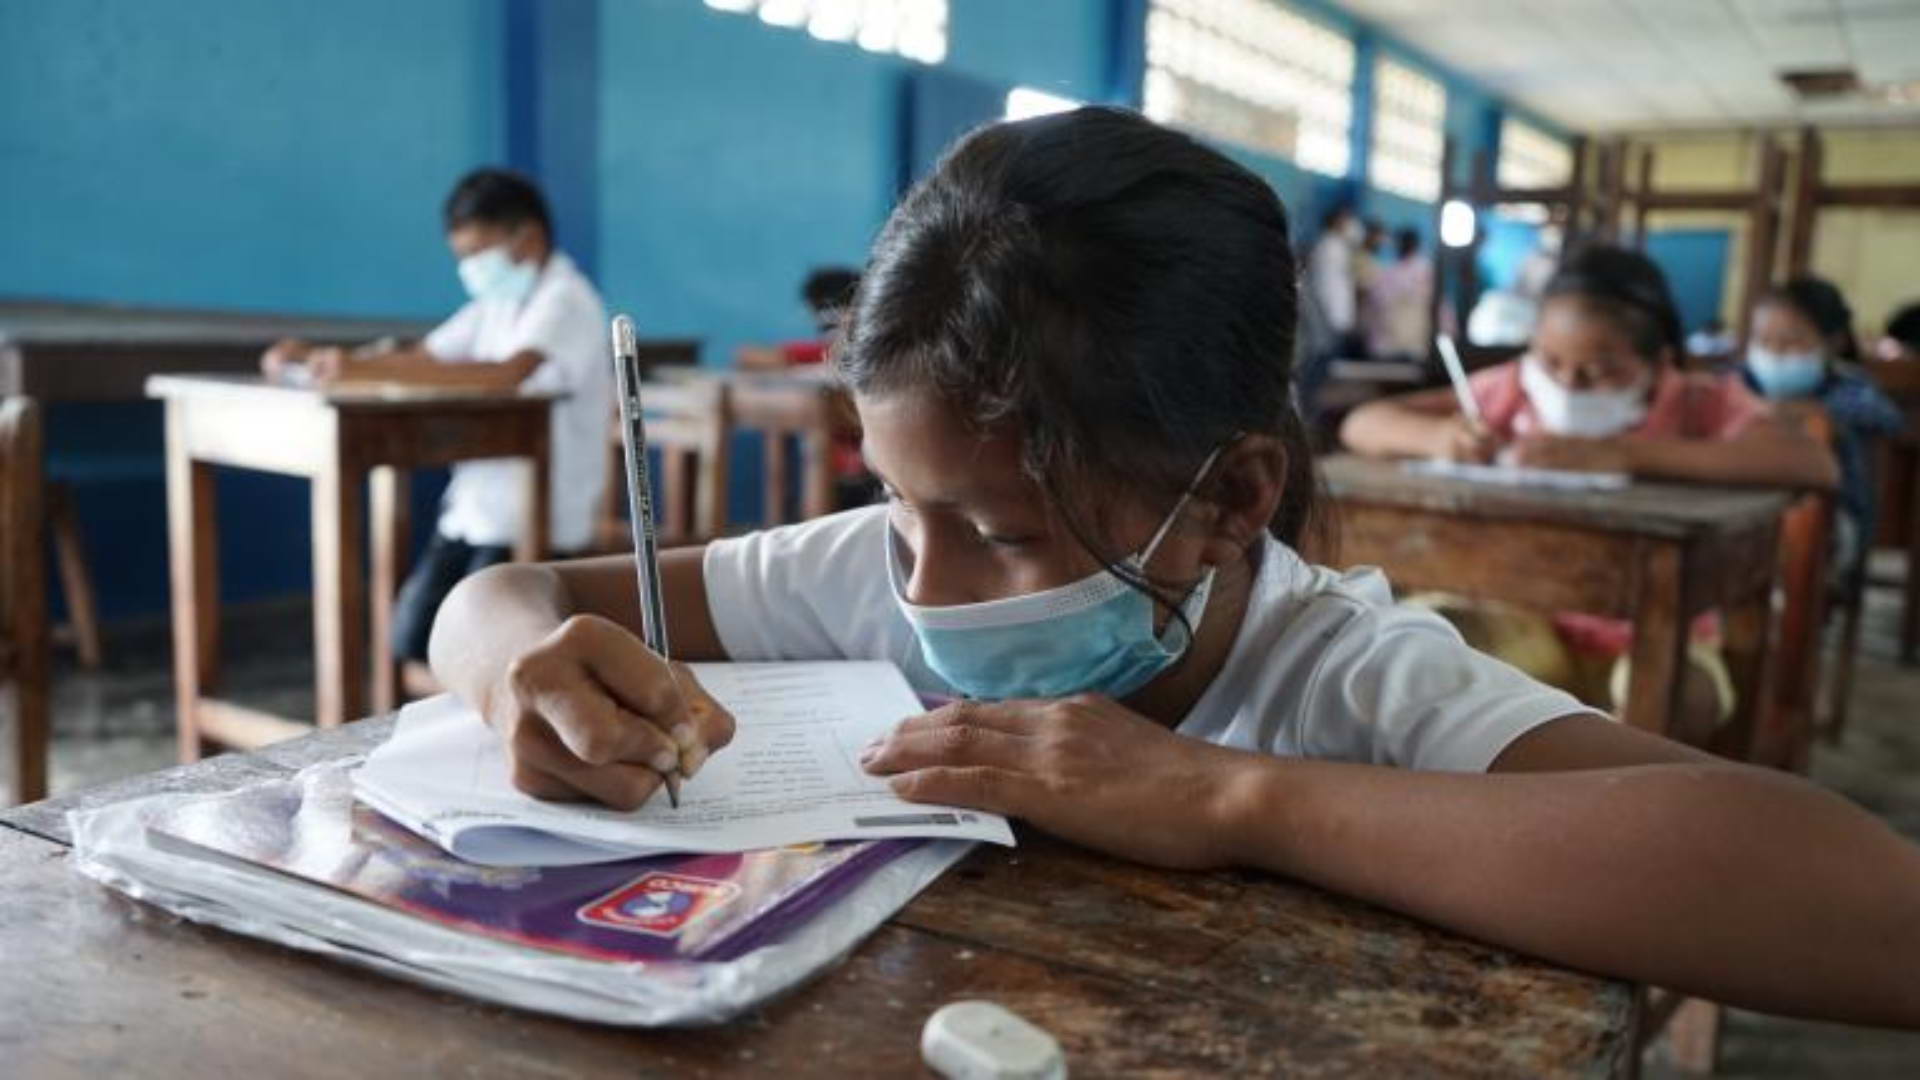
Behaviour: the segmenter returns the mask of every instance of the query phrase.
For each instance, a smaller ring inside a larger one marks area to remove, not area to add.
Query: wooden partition
[[[1799,160],[1791,207],[1787,267],[1789,276],[1803,274],[1810,270],[1813,240],[1820,210],[1833,207],[1901,209],[1920,210],[1920,182],[1863,184],[1836,184],[1825,181],[1823,140],[1816,128],[1804,127],[1801,132],[1798,154]]]
[[[1750,318],[1752,302],[1771,282],[1785,205],[1786,154],[1770,136],[1761,138],[1752,188],[1696,189],[1660,192],[1654,184],[1655,148],[1640,146],[1636,185],[1623,191],[1617,205],[1632,210],[1631,244],[1644,251],[1651,212],[1662,210],[1699,210],[1741,213],[1746,214],[1747,244],[1739,297],[1739,333],[1744,339]],[[1623,161],[1627,151],[1623,145],[1619,156]]]

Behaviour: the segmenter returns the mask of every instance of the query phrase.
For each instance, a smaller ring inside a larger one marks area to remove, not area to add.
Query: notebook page
[[[502,741],[472,712],[448,696],[417,703],[403,710],[394,734],[355,775],[355,793],[366,802],[466,860],[491,865],[555,865],[585,863],[666,851],[727,852],[828,840],[934,836],[1013,844],[1011,830],[1000,815],[903,801],[858,766],[857,753],[867,742],[924,709],[895,665],[884,662],[813,662],[761,664],[694,664],[695,677],[737,718],[736,736],[681,790],[681,807],[672,809],[663,791],[631,813],[593,804],[538,801],[512,788]]]

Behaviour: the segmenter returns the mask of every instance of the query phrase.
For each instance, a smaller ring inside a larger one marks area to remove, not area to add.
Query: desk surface
[[[581,1025],[479,1004],[165,917],[69,871],[64,811],[159,791],[219,791],[369,748],[388,730],[383,721],[366,721],[243,755],[225,756],[0,814],[0,950],[11,974],[0,982],[0,1043],[22,1075],[381,1075],[406,1066],[444,1075],[918,1075],[918,1028],[934,1008],[958,997],[993,997],[1045,1026],[1063,1042],[1074,1074],[1315,1075],[1605,1075],[1626,1070],[1634,1015],[1630,987],[1537,963],[1289,882],[1247,873],[1173,874],[1125,864],[1023,832],[1019,850],[979,849],[834,968],[761,1010],[716,1029],[650,1032]]]
[[[1533,520],[1660,537],[1687,537],[1742,529],[1776,518],[1795,498],[1787,490],[1636,481],[1622,490],[1578,492],[1502,486],[1406,472],[1400,461],[1371,459],[1347,453],[1325,456],[1319,463],[1330,495],[1337,501],[1349,500],[1468,516]]]
[[[430,320],[339,318],[321,316],[130,307],[116,305],[0,300],[0,338],[16,344],[236,345],[259,348],[285,337],[356,344],[388,336],[406,339],[420,338],[436,324]]]
[[[495,407],[561,399],[564,393],[519,390],[499,391],[467,388],[394,384],[348,383],[325,387],[304,386],[269,380],[260,375],[207,374],[164,374],[149,376],[145,385],[147,397],[213,400],[266,407],[319,406],[366,409],[414,408],[428,405],[454,407]]]

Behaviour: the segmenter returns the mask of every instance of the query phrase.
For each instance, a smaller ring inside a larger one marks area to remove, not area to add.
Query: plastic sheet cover
[[[315,765],[293,777],[216,795],[159,795],[72,814],[76,868],[113,888],[187,919],[327,956],[436,988],[573,1019],[637,1026],[712,1024],[756,1006],[834,963],[967,852],[968,842],[895,840],[818,844],[729,855],[679,855],[559,868],[487,867],[458,861],[352,799],[349,761]]]

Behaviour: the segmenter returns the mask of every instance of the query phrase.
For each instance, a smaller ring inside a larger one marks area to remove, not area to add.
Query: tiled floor
[[[100,672],[76,672],[69,657],[61,657],[55,695],[54,790],[66,792],[123,775],[164,767],[174,762],[172,690],[165,625],[160,620],[148,625],[118,628],[108,642],[108,665]],[[1920,669],[1895,664],[1897,597],[1891,592],[1870,593],[1850,727],[1843,745],[1818,749],[1813,777],[1885,818],[1908,837],[1920,842]],[[1731,1077],[1920,1077],[1920,1035],[1778,1019],[1737,1012],[1729,1016],[1721,1073]],[[310,715],[312,671],[308,614],[303,603],[257,608],[230,616],[223,628],[227,662],[224,696],[291,715]],[[1655,1062],[1648,1075],[1664,1075]]]

